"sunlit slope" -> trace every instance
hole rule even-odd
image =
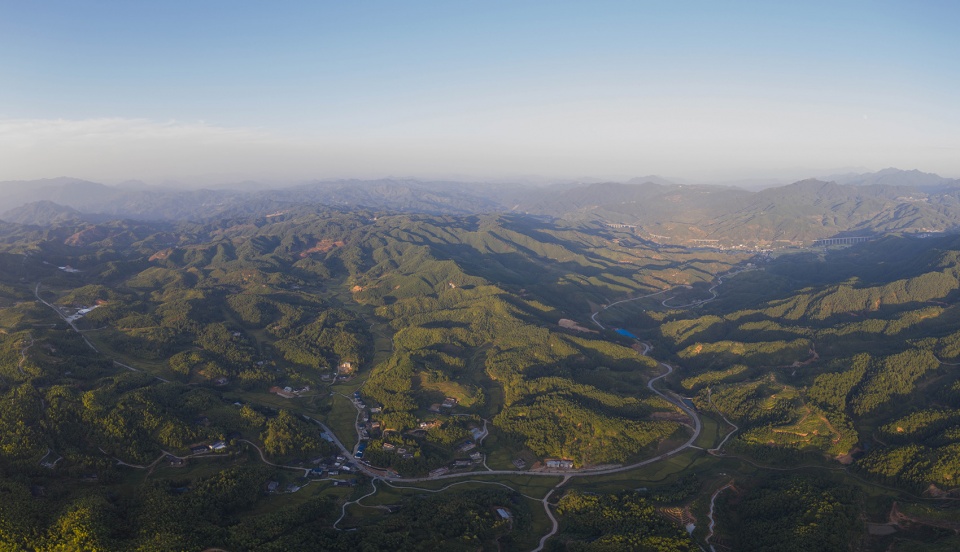
[[[955,419],[960,407],[956,385],[960,312],[957,305],[960,269],[960,243],[955,239],[892,238],[819,257],[812,255],[786,256],[766,264],[766,290],[756,274],[729,283],[729,296],[703,308],[709,313],[674,312],[659,329],[662,338],[676,350],[683,368],[681,385],[695,394],[702,408],[716,408],[742,428],[728,447],[767,461],[788,461],[795,452],[807,452],[811,461],[824,454],[850,462],[856,456],[855,467],[869,475],[922,488],[931,484],[952,489],[960,472],[956,454],[960,426]]]
[[[570,458],[580,465],[622,461],[650,454],[662,439],[683,433],[677,409],[648,391],[646,382],[661,370],[621,337],[560,328],[560,318],[573,318],[594,329],[588,313],[611,301],[678,285],[708,281],[743,258],[736,255],[647,247],[627,233],[599,225],[565,224],[521,216],[429,216],[337,211],[304,207],[263,217],[236,217],[176,225],[114,222],[94,225],[82,222],[49,230],[29,247],[53,265],[70,265],[75,272],[53,272],[44,285],[58,289],[57,303],[66,309],[78,305],[97,305],[77,323],[99,349],[168,380],[197,385],[219,382],[254,393],[273,387],[320,386],[345,361],[370,374],[363,393],[381,406],[382,433],[373,439],[369,454],[376,459],[380,443],[419,429],[419,423],[433,415],[429,408],[449,397],[457,399],[459,412],[469,416],[434,433],[440,442],[424,442],[414,462],[401,462],[399,455],[383,456],[382,463],[418,473],[447,462],[470,420],[487,419],[505,453]],[[392,340],[391,351],[372,352],[377,341]],[[384,323],[391,333],[373,335],[371,323]]]
[[[517,220],[493,218],[470,221],[463,227],[434,221],[378,220],[377,225],[396,224],[387,231],[371,232],[352,245],[363,252],[350,279],[355,300],[383,305],[375,311],[395,328],[394,351],[390,360],[376,367],[367,387],[369,395],[384,407],[384,429],[399,433],[413,429],[429,407],[452,395],[468,410],[488,416],[507,440],[542,457],[556,456],[574,459],[578,463],[616,462],[630,458],[678,430],[677,423],[656,418],[654,413],[675,411],[671,406],[651,396],[643,384],[656,371],[655,363],[630,348],[593,336],[562,333],[556,323],[562,314],[533,297],[564,286],[570,269],[595,273],[594,280],[573,288],[573,293],[623,292],[647,287],[648,283],[625,277],[618,283],[608,271],[625,273],[611,257],[619,255],[642,258],[633,251],[612,252],[597,236],[573,231],[550,233],[541,229],[534,236],[516,230]],[[507,291],[500,281],[516,291]]]

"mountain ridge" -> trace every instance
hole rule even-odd
[[[9,192],[0,200],[0,208],[18,223],[45,225],[58,216],[116,217],[140,220],[200,220],[219,213],[267,214],[278,206],[308,204],[380,211],[452,215],[515,212],[572,220],[635,227],[639,237],[661,243],[731,247],[768,248],[784,244],[803,245],[821,239],[856,232],[870,235],[888,232],[944,232],[960,226],[960,181],[914,170],[885,169],[872,174],[840,175],[837,180],[807,179],[785,185],[753,191],[727,186],[676,183],[654,175],[618,182],[563,183],[545,187],[514,187],[504,184],[398,179],[313,181],[280,188],[256,190],[256,183],[244,182],[241,190],[228,188],[181,190],[135,185],[115,187],[67,177],[36,181],[14,181],[0,184]],[[50,200],[77,213],[51,213],[52,206],[27,208],[23,206]]]

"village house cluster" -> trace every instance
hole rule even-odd
[[[359,390],[353,392],[352,401],[359,412],[357,428],[360,442],[355,453],[355,458],[363,459],[370,438],[385,437],[384,432],[390,430],[383,428],[380,421],[371,418],[371,416],[382,413],[381,407],[373,405],[368,407]],[[468,429],[472,437],[457,444],[455,450],[459,457],[448,465],[436,469],[430,472],[431,477],[442,475],[456,469],[469,469],[483,462],[484,456],[477,448],[477,444],[486,434],[483,428],[473,426]],[[379,448],[385,452],[395,454],[404,459],[412,459],[416,456],[409,447],[384,439]],[[408,434],[414,437],[424,437],[429,431],[439,428],[443,422],[437,418],[429,420],[420,420],[417,429],[409,430]],[[446,397],[442,403],[436,403],[429,408],[431,412],[449,415],[459,402],[456,398]]]
[[[326,372],[321,374],[321,382],[328,383],[345,382],[351,380],[355,375],[357,368],[353,362],[349,361],[342,361],[337,367],[335,371],[331,372]]]

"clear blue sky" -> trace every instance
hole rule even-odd
[[[957,2],[295,2],[14,2],[0,1],[0,151],[0,179],[70,175],[108,179],[219,174],[300,177],[463,174],[476,177],[521,175],[618,177],[654,173],[701,178],[761,176],[791,170],[900,166],[960,176],[960,50],[956,30],[960,9]]]

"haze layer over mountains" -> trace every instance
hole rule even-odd
[[[866,236],[888,232],[942,232],[954,228],[960,218],[960,181],[914,170],[888,169],[874,173],[837,175],[827,180],[806,179],[792,184],[755,191],[734,187],[680,184],[658,177],[636,178],[624,183],[610,182],[540,186],[395,179],[318,181],[270,190],[251,182],[211,189],[188,190],[153,187],[136,182],[113,186],[71,178],[4,182],[0,208],[0,219],[8,222],[40,225],[73,221],[99,222],[119,218],[149,221],[193,220],[214,215],[269,215],[295,206],[312,205],[433,214],[465,214],[513,212],[592,223],[634,226],[638,238],[656,243],[726,247],[767,248],[809,244],[818,239],[840,236]]]

